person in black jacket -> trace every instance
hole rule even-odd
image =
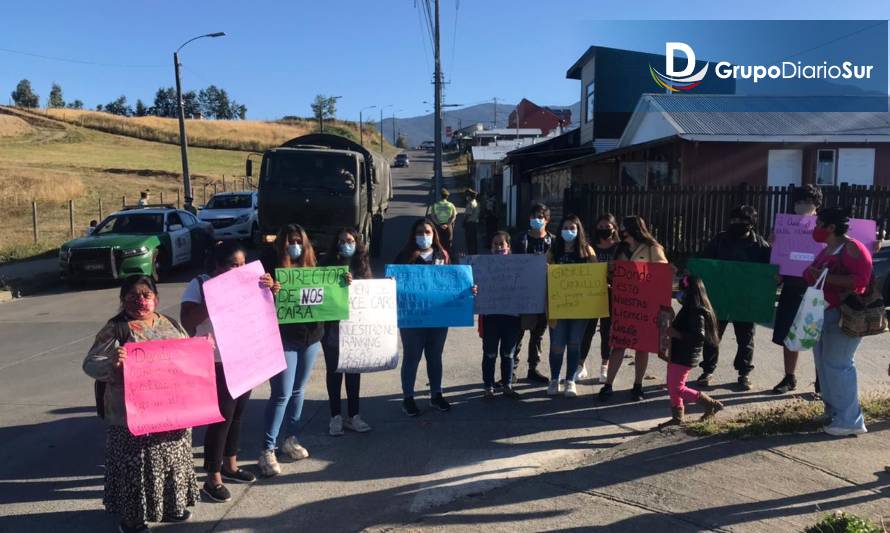
[[[762,263],[769,263],[770,253],[770,246],[764,238],[756,233],[757,211],[753,206],[741,205],[731,210],[728,230],[721,232],[705,247],[702,256],[710,259]],[[751,389],[751,383],[748,376],[753,369],[754,337],[754,322],[732,321],[738,345],[734,366],[739,375],[738,382],[740,389],[746,391]],[[719,344],[712,346],[706,345],[703,350],[703,358],[700,366],[704,370],[697,383],[703,386],[709,386],[712,375],[717,366],[719,354]],[[729,322],[720,320],[717,337],[721,339]]]
[[[667,373],[667,386],[670,398],[672,418],[658,427],[663,427],[683,424],[685,409],[684,402],[704,404],[705,410],[702,420],[709,418],[724,408],[722,403],[701,392],[686,386],[686,380],[693,367],[702,357],[704,346],[715,345],[719,342],[717,319],[701,278],[692,274],[681,279],[679,293],[677,298],[683,306],[665,332],[670,340]]]

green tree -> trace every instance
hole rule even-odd
[[[10,94],[16,106],[30,108],[34,108],[39,107],[39,96],[35,93],[33,91],[30,81],[26,79],[22,79],[17,85],[15,90]]]
[[[311,105],[311,110],[316,121],[320,124],[325,120],[331,120],[335,118],[336,114],[336,98],[318,94],[315,98]]]
[[[408,147],[408,137],[402,134],[399,134],[396,143],[396,147],[400,148],[401,149],[407,149]]]
[[[246,106],[238,103],[234,100],[229,98],[228,93],[223,89],[219,88],[214,85],[210,85],[206,89],[202,89],[198,94],[198,100],[203,118],[207,118],[223,120],[244,119],[247,111]]]
[[[183,107],[183,114],[185,118],[190,119],[200,118],[201,114],[201,111],[197,93],[194,91],[188,91],[182,95]],[[174,111],[174,117],[179,115]],[[175,92],[174,94],[174,107],[175,105]]]
[[[76,99],[72,102],[69,102],[66,107],[70,109],[79,109],[77,110],[83,109],[84,105],[84,104],[80,99]]]
[[[148,115],[148,110],[145,105],[141,100],[142,99],[137,99],[134,112],[135,116],[140,117]]]
[[[115,115],[126,116],[131,116],[133,112],[132,108],[128,105],[126,96],[122,95],[111,102],[105,104],[104,109],[105,112]]]
[[[148,109],[148,114],[161,117],[177,117],[177,112],[176,91],[171,87],[166,88],[159,88],[156,93],[154,100],[154,104]]]
[[[53,83],[49,95],[47,105],[51,108],[65,108],[65,102],[63,98],[62,90],[60,85],[56,83]]]

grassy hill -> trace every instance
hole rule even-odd
[[[154,201],[175,202],[181,187],[181,164],[176,120],[153,117],[129,118],[87,111],[61,110],[30,111],[0,106],[0,213],[0,262],[28,257],[56,248],[69,234],[68,201],[73,199],[75,210],[75,233],[79,235],[92,219],[97,219],[107,214],[118,208],[123,202],[134,203],[140,190],[150,189]],[[189,158],[196,202],[201,203],[225,182],[227,190],[242,189],[244,163],[248,153],[279,145],[283,141],[313,131],[310,121],[269,122],[189,120],[187,124],[190,145]],[[356,138],[359,130],[353,123],[337,122],[325,130]],[[38,202],[38,243],[33,243],[31,201]],[[388,156],[396,151],[392,146],[384,145]],[[366,129],[365,140],[367,145],[370,132]]]

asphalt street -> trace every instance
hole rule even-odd
[[[547,398],[543,388],[520,383],[521,400],[481,398],[481,342],[473,328],[450,329],[444,357],[446,395],[455,405],[450,413],[431,412],[426,401],[425,367],[421,365],[417,386],[422,415],[411,419],[401,413],[398,370],[362,376],[362,417],[375,428],[371,433],[331,437],[326,433],[329,418],[322,357],[316,362],[306,401],[301,441],[311,453],[309,460],[283,465],[283,475],[248,486],[229,485],[234,497],[228,504],[199,503],[189,524],[160,527],[166,531],[352,531],[391,525],[409,525],[445,506],[452,511],[478,495],[507,490],[513,482],[530,479],[581,461],[594,461],[598,455],[641,434],[669,416],[663,362],[653,357],[646,383],[650,398],[642,403],[631,403],[628,392],[634,369],[622,368],[611,404],[596,402],[597,385],[581,384],[578,399]],[[0,531],[48,531],[89,532],[114,530],[116,522],[103,511],[102,501],[104,425],[95,415],[92,382],[81,370],[82,361],[98,329],[118,310],[117,287],[93,286],[75,291],[61,289],[0,305]],[[770,329],[757,327],[753,392],[736,392],[732,361],[735,337],[727,331],[714,392],[732,411],[775,398],[767,392],[783,376],[781,350],[770,342]],[[385,226],[383,258],[374,271],[382,275],[382,266],[406,240],[409,225],[424,212],[432,163],[426,155],[414,152],[410,169],[394,169],[396,196]],[[887,339],[867,338],[856,356],[862,390],[886,388]],[[270,390],[264,385],[253,392],[242,434],[242,464],[254,469],[262,437],[262,410]],[[161,311],[178,317],[179,297],[192,273],[181,271],[160,287]],[[800,393],[812,391],[813,372],[810,354],[801,356]],[[200,468],[202,431],[195,430],[195,465]],[[474,528],[497,519],[487,516],[477,522],[461,521],[457,528]],[[583,528],[589,518],[580,514],[572,527]],[[598,336],[589,359],[598,365]],[[514,504],[509,510],[514,521],[523,508]],[[526,371],[524,355],[520,375]]]

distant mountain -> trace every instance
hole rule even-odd
[[[444,128],[450,127],[454,130],[477,123],[482,123],[487,128],[497,127],[501,128],[506,127],[509,114],[515,109],[515,104],[501,104],[487,103],[461,108],[445,108],[443,115]],[[415,146],[425,141],[432,141],[434,136],[434,116],[432,112],[426,115],[395,119],[395,131],[397,137],[399,132],[407,137],[410,146]],[[567,106],[548,106],[557,109],[571,109],[573,122],[577,122],[579,117],[580,102]],[[393,121],[391,117],[383,120],[383,132],[392,143],[393,129]]]

